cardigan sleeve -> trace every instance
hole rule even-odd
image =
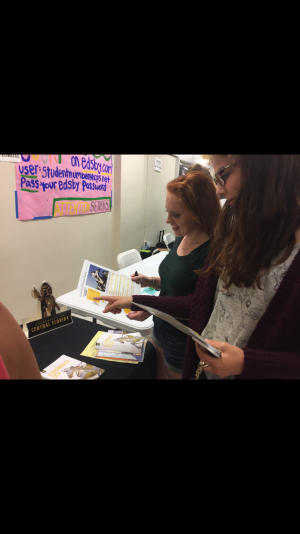
[[[258,350],[245,347],[243,349],[245,357],[244,364],[244,369],[241,375],[236,376],[236,379],[300,379],[300,351],[290,352],[292,351],[281,352]]]
[[[193,300],[193,295],[173,297],[161,297],[138,295],[133,295],[133,304],[131,308],[132,311],[138,311],[142,310],[138,306],[139,303],[143,305],[153,307],[153,308],[168,314],[175,318],[188,320],[190,317],[190,313]]]

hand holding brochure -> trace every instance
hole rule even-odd
[[[140,283],[132,281],[130,277],[94,263],[84,259],[84,261],[78,285],[78,293],[80,297],[84,297],[94,302],[93,298],[107,295],[114,296],[124,296],[139,295],[141,292],[141,287]],[[104,301],[98,301],[102,306],[105,305]]]
[[[221,358],[221,351],[217,349],[204,340],[204,338],[196,332],[184,325],[179,321],[170,315],[163,312],[147,306],[135,303],[133,303],[137,306],[143,309],[165,321],[173,326],[179,330],[192,337],[198,344],[204,348],[213,356],[217,358]]]

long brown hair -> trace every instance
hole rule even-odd
[[[223,208],[215,231],[215,235],[210,252],[210,265],[206,272],[202,270],[198,273],[204,276],[213,273],[218,276],[222,275],[225,290],[233,284],[238,287],[255,285],[261,290],[261,279],[265,270],[269,268],[277,256],[276,265],[280,264],[288,258],[292,251],[295,241],[295,233],[300,223],[300,155],[233,155],[234,162],[241,168],[241,192],[232,207],[226,203]]]
[[[197,171],[188,172],[184,175],[177,178],[171,181],[167,184],[167,191],[177,196],[194,221],[196,221],[207,234],[211,237],[212,235],[221,210],[220,203],[216,193],[216,189],[212,182],[204,173]]]

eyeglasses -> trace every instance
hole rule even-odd
[[[214,183],[217,185],[219,184],[222,186],[224,186],[231,173],[232,172],[228,172],[228,169],[236,165],[237,164],[233,163],[229,165],[220,169],[219,170],[219,171],[215,173]]]

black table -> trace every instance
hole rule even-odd
[[[153,345],[149,342],[147,343],[143,362],[136,364],[123,363],[113,362],[86,357],[80,355],[98,331],[103,331],[107,332],[110,328],[75,317],[73,317],[73,324],[68,325],[38,336],[29,340],[39,366],[40,371],[49,365],[59,357],[64,354],[90,364],[92,363],[99,367],[105,369],[105,373],[99,378],[99,381],[110,379],[156,379],[156,353]]]

